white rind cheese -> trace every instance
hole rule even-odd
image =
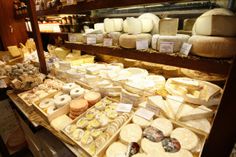
[[[142,23],[140,19],[132,17],[129,17],[125,19],[123,25],[124,32],[128,33],[129,34],[137,34],[142,33]]]
[[[140,19],[142,24],[142,31],[143,33],[147,33],[151,31],[153,28],[153,21],[150,19]]]
[[[177,139],[180,143],[182,149],[192,150],[193,149],[198,145],[199,139],[197,135],[188,129],[184,128],[175,128],[177,129],[173,130],[170,136],[172,138],[173,138]]]
[[[153,28],[151,32],[151,34],[155,34],[159,33],[159,21],[160,21],[159,17],[154,14],[150,13],[145,13],[141,15],[137,18],[142,19],[151,19],[153,22]]]
[[[107,33],[114,32],[118,32],[123,30],[123,19],[119,18],[105,18],[104,20],[104,24],[105,30]]]
[[[128,147],[125,145],[119,142],[115,142],[111,144],[106,151],[106,157],[125,157],[126,155],[126,154]]]
[[[204,57],[217,58],[227,58],[232,57],[236,55],[235,47],[236,43],[236,38],[226,37],[207,36],[193,35],[195,36],[190,37],[188,42],[193,45],[192,46],[191,53],[196,55]]]
[[[136,115],[134,115],[132,119],[132,122],[136,124],[137,124],[143,128],[144,128],[150,125],[150,121],[147,120],[143,118]]]
[[[185,122],[181,122],[184,124],[188,126],[199,130],[204,132],[208,134],[210,133],[211,126],[210,122],[206,119],[197,119],[195,120],[190,120]]]
[[[166,151],[164,149],[162,146],[162,143],[160,142],[153,142],[145,138],[144,137],[141,141],[141,147],[144,152],[148,154],[158,154]]]
[[[95,23],[94,26],[95,31],[96,30],[101,30],[104,34],[105,30],[104,23]]]
[[[142,130],[140,126],[136,124],[129,124],[125,126],[121,129],[120,134],[120,139],[123,143],[128,144],[132,142],[139,142],[141,140],[142,136]]]
[[[166,152],[160,155],[162,156],[159,157],[193,157],[193,154],[189,151],[184,149],[180,149],[178,152],[172,153]]]
[[[165,137],[166,136],[170,136],[170,135],[173,130],[173,126],[170,120],[169,120],[165,118],[158,118],[154,120],[151,124],[151,126],[152,126],[162,131]]]
[[[175,36],[177,33],[178,29],[178,25],[179,19],[177,18],[163,18],[165,19],[161,19],[159,22],[159,33],[160,35],[164,35]]]

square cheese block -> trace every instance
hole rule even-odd
[[[161,19],[159,23],[159,34],[162,35],[173,35],[175,36],[177,34],[178,26],[179,19],[177,18],[164,18],[166,19]]]
[[[8,48],[7,46],[8,50],[10,53],[12,57],[17,57],[21,56],[22,53],[21,53],[20,49],[16,46],[8,46]]]

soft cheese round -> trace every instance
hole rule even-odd
[[[73,89],[70,91],[70,94],[72,98],[76,98],[82,96],[84,94],[85,90],[83,88],[77,87]]]
[[[62,87],[62,88],[64,92],[68,92],[68,93],[74,88],[78,87],[79,86],[74,83],[68,83],[66,84]]]
[[[89,92],[85,94],[84,95],[84,99],[88,101],[89,105],[89,106],[93,106],[95,104],[99,101],[101,100],[101,94],[97,92]]]
[[[70,103],[71,99],[72,98],[68,95],[66,94],[62,94],[64,95],[61,95],[55,98],[54,100],[55,104],[57,107],[61,107]]]
[[[129,124],[125,126],[121,129],[120,134],[120,140],[125,143],[127,144],[133,142],[139,142],[141,140],[142,136],[142,130],[140,126],[136,124]]]
[[[173,126],[170,120],[169,120],[165,118],[158,118],[154,120],[151,124],[151,126],[152,126],[162,131],[164,135],[165,136],[169,136],[173,130]]]
[[[159,24],[160,18],[154,14],[150,13],[145,13],[141,15],[137,18],[142,19],[151,19],[153,23],[153,28],[151,32],[152,34],[156,34],[159,33]]]
[[[199,140],[198,136],[194,133],[188,129],[184,128],[175,128],[177,129],[173,130],[170,136],[171,138],[175,138],[176,139],[180,142],[181,146],[181,148],[185,149],[190,150],[194,149],[198,144]]]
[[[164,149],[162,146],[162,143],[160,142],[153,142],[145,138],[144,137],[141,141],[141,147],[144,152],[148,154],[158,154],[166,151]]]
[[[132,119],[132,122],[136,124],[137,124],[143,128],[144,128],[150,125],[150,121],[145,119],[139,116],[135,115],[134,115]]]
[[[106,157],[125,157],[126,155],[127,150],[127,146],[119,142],[115,142],[111,144],[106,151]]]
[[[42,100],[39,105],[40,108],[45,109],[51,106],[54,106],[55,103],[53,99],[49,98],[45,98],[47,99]]]

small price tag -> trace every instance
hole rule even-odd
[[[67,0],[67,4],[70,5],[74,4],[74,0]]]
[[[139,50],[145,50],[149,48],[148,40],[137,40],[136,43],[136,49]]]
[[[142,108],[138,109],[135,113],[135,115],[139,116],[147,120],[151,120],[155,114],[155,113],[144,108]]]
[[[92,44],[96,44],[96,37],[87,37],[87,44],[92,45]]]
[[[108,46],[108,47],[112,46],[112,38],[104,38],[103,45],[104,46]]]
[[[174,51],[174,42],[160,42],[160,47],[159,51],[162,52],[169,53],[173,53]]]
[[[119,103],[116,109],[117,112],[125,112],[129,113],[131,110],[133,106],[132,104]]]
[[[76,42],[77,40],[76,36],[72,34],[70,34],[69,37],[69,41],[72,42]]]
[[[184,54],[184,55],[188,56],[189,53],[191,49],[192,45],[192,44],[187,43],[183,43],[181,48],[180,53]]]

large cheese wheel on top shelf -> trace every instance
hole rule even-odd
[[[111,18],[113,19],[109,18],[105,18],[104,20],[104,24],[105,30],[107,33],[112,32],[118,32],[123,30],[123,19],[121,18]]]
[[[140,19],[132,17],[129,17],[125,19],[123,24],[123,28],[124,32],[128,33],[129,34],[137,34],[142,33],[142,23]]]
[[[119,39],[119,43],[121,47],[126,48],[136,48],[136,41],[138,40],[147,39],[149,44],[151,43],[151,38],[152,38],[150,34],[143,33],[143,34],[132,35],[126,34],[122,34]]]
[[[145,13],[141,15],[137,18],[142,19],[151,19],[153,23],[153,28],[151,32],[151,34],[155,34],[159,33],[159,19],[160,21],[159,17],[154,14],[150,13]]]
[[[153,28],[153,21],[150,19],[140,19],[142,24],[142,31],[143,33],[147,33],[151,31]]]
[[[192,46],[191,53],[200,56],[214,58],[226,58],[233,57],[236,53],[235,48],[236,42],[236,38],[226,37],[207,36],[193,35],[195,36],[190,37],[189,39],[189,43],[193,45]]]

